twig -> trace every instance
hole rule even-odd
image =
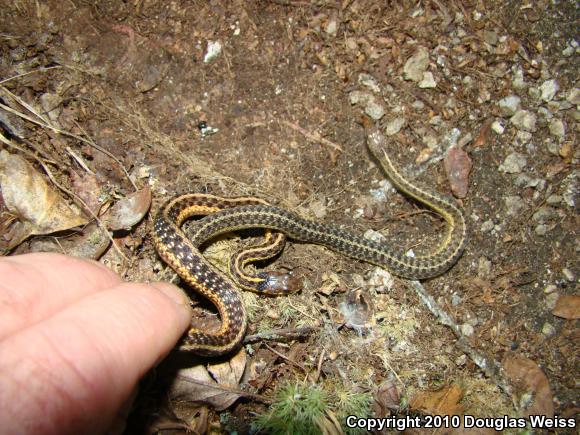
[[[298,339],[309,335],[316,329],[311,327],[304,327],[300,328],[290,328],[273,330],[268,332],[249,335],[245,337],[244,344],[250,344],[255,343],[261,341],[267,341],[284,342]]]
[[[6,88],[4,86],[0,86],[0,89],[12,99],[32,113],[38,118],[44,122],[45,124],[50,125],[50,128],[54,128],[48,119],[44,117],[39,113],[29,104],[18,96],[14,94]]]
[[[324,359],[325,353],[325,349],[323,348],[318,361],[317,370],[313,383],[316,383],[320,377],[322,366]]]
[[[283,354],[277,351],[270,346],[264,342],[264,346],[270,350],[272,352],[281,358],[293,365],[299,368],[308,376],[308,372],[305,367],[298,363],[298,362],[294,361]]]
[[[176,377],[183,381],[210,388],[210,389],[219,390],[229,393],[233,393],[242,397],[246,397],[268,404],[272,403],[272,400],[262,395],[252,393],[238,389],[229,387],[223,385],[212,383],[205,382],[201,381],[185,376],[178,374]]]
[[[62,68],[62,66],[60,65],[50,67],[42,68],[13,76],[2,80],[0,80],[0,85],[12,80],[15,79],[31,74],[35,73],[49,71],[47,70]]]
[[[318,132],[311,133],[307,131],[298,125],[288,121],[282,121],[282,123],[296,131],[300,133],[304,136],[311,141],[320,143],[331,147],[341,152],[343,151],[343,148],[331,141],[320,136]]]
[[[475,364],[507,394],[511,396],[512,388],[503,373],[503,369],[500,363],[484,355],[471,346],[463,335],[460,328],[451,317],[448,313],[443,310],[426,290],[419,281],[409,280],[409,284],[425,305],[437,318],[441,324],[449,327],[457,338],[457,345],[464,353],[468,355]]]
[[[71,148],[67,146],[65,149],[77,162],[85,171],[94,176],[95,174],[86,164],[83,159],[74,152],[73,152]]]

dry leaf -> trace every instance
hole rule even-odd
[[[70,207],[61,195],[49,185],[41,174],[23,158],[17,155],[13,155],[4,150],[0,150],[0,188],[6,209],[18,219],[13,224],[8,235],[7,250],[12,249],[31,235],[48,234],[69,229],[87,223],[87,220]]]
[[[556,304],[552,312],[553,315],[570,320],[579,319],[580,317],[580,296],[576,295],[561,295],[556,302]]]
[[[189,368],[180,370],[177,375],[175,381],[171,387],[169,395],[172,400],[181,401],[188,401],[208,404],[214,407],[217,411],[221,411],[227,408],[237,400],[242,393],[237,387],[242,376],[246,365],[246,354],[244,349],[241,349],[232,359],[223,363],[211,365],[209,371],[203,365],[199,365]],[[214,374],[215,380],[210,374]]]
[[[492,119],[487,119],[482,126],[478,135],[475,139],[473,143],[474,148],[479,148],[483,146],[488,142],[490,133],[491,131],[491,126],[493,122]]]
[[[545,415],[549,417],[554,417],[553,397],[548,379],[536,363],[527,358],[510,354],[504,359],[503,364],[504,369],[513,384],[520,387],[517,393],[519,396],[517,402],[525,416],[534,415]]]
[[[151,204],[151,192],[149,187],[145,187],[145,188],[131,194],[119,201],[111,208],[106,220],[109,228],[114,231],[124,229],[129,230],[136,224],[141,221],[149,209]]]
[[[463,397],[464,393],[462,389],[456,385],[452,385],[437,391],[425,391],[416,393],[410,401],[410,405],[412,409],[417,410],[430,415],[462,415],[464,410],[463,406],[459,403]]]
[[[379,386],[374,395],[373,409],[375,417],[384,418],[399,410],[401,399],[397,388],[393,381],[387,380]]]

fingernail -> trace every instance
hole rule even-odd
[[[170,284],[161,282],[151,283],[152,286],[157,289],[163,293],[177,304],[189,307],[189,298],[182,290],[175,286]]]

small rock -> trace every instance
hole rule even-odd
[[[546,203],[549,205],[558,205],[562,203],[563,201],[563,197],[559,195],[553,194],[546,199]]]
[[[547,294],[546,298],[545,299],[545,303],[547,307],[550,312],[556,305],[556,303],[559,297],[560,296],[558,292],[554,291],[554,292]]]
[[[383,107],[376,100],[375,96],[369,93],[355,90],[349,94],[349,100],[351,104],[362,104],[366,113],[372,118],[376,120],[381,119],[385,112]]]
[[[526,110],[519,110],[510,118],[510,122],[517,128],[525,131],[532,132],[536,132],[536,117],[533,113]]]
[[[324,31],[329,35],[332,36],[336,36],[338,28],[338,23],[336,18],[334,17],[333,17],[329,19],[324,27]]]
[[[452,146],[446,155],[444,161],[444,165],[451,188],[454,195],[459,198],[464,198],[467,196],[469,176],[472,166],[472,162],[468,154],[463,149],[458,146]]]
[[[463,335],[469,337],[473,335],[474,334],[474,330],[473,326],[467,323],[465,323],[460,326],[461,331]]]
[[[364,238],[378,243],[384,243],[386,240],[385,236],[374,230],[370,229],[364,232],[363,236]]]
[[[209,40],[207,45],[207,49],[206,53],[204,57],[204,63],[208,63],[215,58],[221,53],[222,47],[221,42],[219,41],[213,41]]]
[[[398,133],[406,123],[406,119],[401,117],[400,118],[396,118],[392,120],[387,124],[385,132],[387,136],[391,136]]]
[[[491,124],[491,128],[496,134],[501,135],[504,133],[505,129],[501,121],[496,120]]]
[[[563,121],[559,119],[553,118],[555,119],[552,119],[549,125],[549,130],[552,135],[559,137],[563,137],[565,134],[565,127]]]
[[[453,293],[451,297],[451,302],[453,306],[457,306],[462,302],[462,298],[459,294],[455,293]]]
[[[498,105],[500,109],[500,112],[502,115],[507,117],[512,116],[520,109],[520,105],[521,99],[517,96],[511,95],[500,100],[499,99]]]
[[[424,47],[418,47],[416,52],[408,59],[404,66],[404,79],[413,81],[418,82],[423,79],[423,74],[426,70],[429,64],[429,51]]]
[[[522,69],[521,68],[517,68],[514,73],[514,78],[512,82],[514,89],[523,89],[527,86],[524,80],[524,74]]]
[[[572,88],[568,93],[566,97],[566,100],[572,104],[577,106],[580,105],[580,88]]]
[[[552,79],[553,80],[548,80],[543,83],[540,87],[541,95],[541,99],[546,102],[547,102],[551,101],[554,97],[559,88],[557,83],[556,80]]]
[[[570,41],[567,42],[566,48],[562,51],[562,55],[565,57],[571,57],[577,50],[578,43],[574,40],[573,39],[570,43]]]
[[[542,237],[546,235],[550,229],[548,225],[544,224],[540,224],[536,226],[534,230],[537,235]]]
[[[368,285],[375,287],[377,292],[384,293],[392,290],[395,282],[393,275],[390,272],[383,268],[378,267],[372,270],[371,275],[368,280]]]
[[[523,146],[530,143],[534,135],[528,131],[518,130],[516,134],[515,140],[515,144]]]
[[[580,188],[578,184],[578,178],[579,172],[575,171],[567,176],[562,183],[564,193],[562,195],[567,205],[572,208],[575,207],[577,201],[580,194]]]
[[[325,217],[327,213],[327,209],[322,200],[314,200],[309,206],[310,209],[316,218],[321,219]]]
[[[467,361],[467,357],[465,354],[461,354],[455,361],[455,364],[459,367],[461,367],[465,365]]]
[[[487,43],[493,46],[497,45],[499,39],[497,33],[492,31],[485,30],[483,33],[483,40]]]
[[[495,225],[493,221],[492,220],[488,220],[481,224],[481,232],[483,233],[487,233],[493,230]]]
[[[560,147],[558,142],[556,142],[550,138],[547,138],[544,142],[549,153],[555,156],[559,156]]]
[[[519,173],[523,170],[527,163],[526,157],[520,153],[514,152],[507,156],[503,163],[498,168],[500,172],[511,173],[511,174],[515,173]]]
[[[492,263],[488,258],[484,257],[480,257],[478,261],[478,268],[477,273],[478,277],[483,278],[487,278],[491,275]]]
[[[539,100],[541,95],[540,90],[536,87],[532,87],[528,88],[528,95],[534,100]]]
[[[533,178],[526,174],[521,174],[517,176],[515,181],[515,185],[522,188],[527,188],[531,187],[537,189],[535,190],[542,191],[545,187],[547,181],[539,177]]]
[[[545,287],[544,292],[546,294],[554,293],[553,292],[557,291],[557,286],[552,284],[549,285]]]
[[[542,327],[542,334],[547,337],[551,337],[555,335],[556,333],[556,329],[550,323],[546,322]]]
[[[431,72],[426,72],[423,74],[423,78],[418,84],[419,88],[436,88],[437,85],[433,75]]]
[[[545,207],[541,207],[533,214],[532,218],[535,222],[544,223],[553,219],[557,217],[557,214],[554,209],[550,207],[544,206]]]
[[[547,107],[550,112],[555,113],[561,110],[562,106],[562,104],[560,101],[552,100],[546,104]]]
[[[365,113],[375,120],[379,120],[384,116],[385,112],[384,108],[380,104],[373,100],[368,103],[365,107]]]
[[[575,280],[575,276],[573,272],[569,269],[567,268],[563,268],[562,271],[563,274],[566,279],[570,282],[574,282]]]
[[[506,208],[506,212],[508,216],[518,216],[525,208],[525,203],[523,199],[519,196],[507,196],[504,201]]]
[[[358,78],[358,82],[364,86],[368,87],[369,89],[375,93],[380,93],[380,87],[378,84],[377,80],[372,76],[368,74],[362,73],[361,73]]]
[[[374,96],[366,92],[358,91],[359,90],[355,90],[349,93],[349,100],[351,105],[360,104],[365,104],[369,101],[374,99]]]

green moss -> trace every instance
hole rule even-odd
[[[318,425],[325,417],[324,413],[328,406],[327,395],[323,390],[316,386],[311,386],[300,384],[288,384],[280,389],[277,395],[275,403],[271,407],[269,412],[259,417],[256,421],[256,425],[259,430],[269,434],[280,435],[292,434],[307,435],[315,435],[320,433],[320,428]]]

